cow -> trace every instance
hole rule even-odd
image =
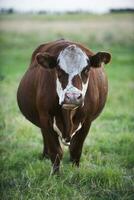
[[[17,93],[17,99],[20,110],[27,119],[35,125],[40,128],[43,138],[43,157],[50,158],[52,165],[52,170],[53,174],[59,172],[60,166],[60,162],[63,156],[63,152],[61,142],[69,147],[70,160],[74,165],[79,167],[79,164],[84,141],[89,131],[91,124],[100,114],[106,102],[108,90],[108,81],[104,69],[104,64],[110,63],[111,57],[110,53],[104,52],[93,53],[91,50],[79,43],[70,41],[63,39],[46,43],[41,45],[33,52],[29,68],[24,75],[19,85]]]

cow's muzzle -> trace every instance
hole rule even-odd
[[[82,95],[81,93],[73,93],[67,92],[65,95],[64,101],[62,107],[65,109],[75,109],[79,107],[81,105],[82,105],[83,100]]]

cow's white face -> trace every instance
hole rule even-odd
[[[111,56],[109,53],[105,52],[98,52],[97,54],[91,55],[89,53],[88,57],[82,50],[82,49],[77,46],[73,44],[68,46],[63,50],[59,54],[58,58],[54,55],[48,52],[40,52],[36,54],[36,59],[38,64],[44,68],[47,69],[56,69],[57,78],[56,81],[56,91],[59,98],[59,104],[63,106],[63,108],[69,109],[73,109],[78,107],[79,106],[84,104],[84,101],[88,86],[89,77],[89,73],[90,67],[95,68],[101,67],[101,64],[104,63],[106,64],[110,62]]]
[[[59,104],[63,106],[63,108],[75,108],[84,103],[84,100],[88,85],[88,65],[89,59],[85,53],[78,47],[75,45],[71,45],[67,47],[62,51],[60,53],[57,60],[58,60],[57,77],[56,84],[57,84],[56,88],[59,99]]]

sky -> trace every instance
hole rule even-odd
[[[8,9],[9,8],[13,8],[18,11],[37,11],[41,10],[52,11],[69,11],[80,10],[96,12],[106,12],[111,8],[134,8],[134,0],[0,0],[0,8],[4,8]]]

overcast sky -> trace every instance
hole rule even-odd
[[[134,0],[0,0],[0,8],[13,8],[20,11],[30,11],[34,10],[35,11],[41,10],[54,11],[62,11],[71,10],[69,11],[78,10],[87,10],[95,12],[103,12],[107,11],[111,8],[134,8]]]

